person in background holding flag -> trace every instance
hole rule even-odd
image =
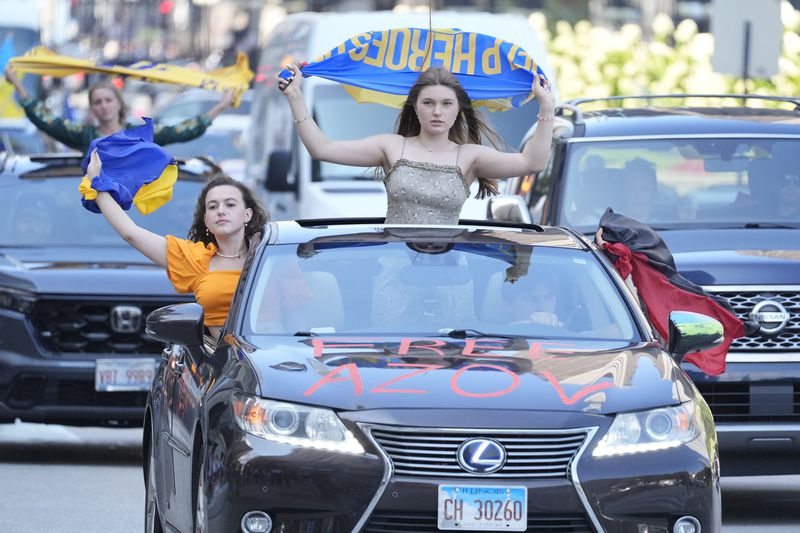
[[[397,122],[396,134],[376,135],[356,140],[332,141],[319,128],[307,107],[301,90],[302,76],[298,65],[290,65],[291,82],[278,75],[278,87],[287,98],[299,136],[314,159],[333,163],[382,169],[388,198],[386,223],[457,224],[461,209],[469,194],[470,187],[477,178],[479,184],[478,199],[498,193],[492,180],[536,173],[543,169],[549,157],[554,117],[554,99],[549,89],[549,82],[538,74],[533,75],[532,91],[539,104],[539,123],[532,140],[523,153],[506,153],[482,144],[484,137],[491,141],[498,138],[480,117],[467,93],[454,75],[443,67],[431,67],[421,73],[409,91]]]
[[[100,146],[92,149],[84,180],[95,190],[91,201],[123,239],[156,264],[166,269],[169,278],[178,293],[193,293],[197,301],[204,309],[204,322],[210,334],[217,339],[226,319],[247,253],[258,243],[264,226],[270,217],[260,205],[248,187],[228,176],[220,175],[210,180],[199,194],[187,240],[170,235],[161,236],[139,227],[112,195],[114,176],[101,175],[103,165],[99,152],[104,153],[108,164],[116,163],[114,173],[125,174],[125,169],[118,164],[128,150],[120,150],[120,158],[110,148]],[[110,139],[102,139],[98,144]]]
[[[10,64],[5,67],[5,77],[15,87],[26,115],[37,128],[67,146],[86,154],[93,139],[106,136],[135,126],[126,122],[128,109],[119,89],[110,82],[104,81],[93,84],[88,93],[90,111],[98,124],[83,125],[55,116],[45,107],[44,102],[35,100],[30,97]],[[206,113],[186,120],[173,126],[155,126],[154,142],[162,146],[172,143],[189,141],[202,135],[214,119],[232,104],[233,96],[232,91],[226,91],[216,105]]]

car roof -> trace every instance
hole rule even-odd
[[[340,218],[338,219],[286,220],[270,222],[267,227],[268,236],[266,240],[273,244],[300,244],[304,243],[369,241],[380,242],[403,241],[411,240],[429,242],[476,243],[539,245],[576,249],[587,249],[589,245],[585,237],[567,228],[559,226],[543,226],[494,220],[460,220],[458,225],[430,225],[386,224],[382,218]]]
[[[556,105],[557,121],[554,136],[566,139],[591,138],[622,138],[630,136],[654,138],[664,136],[733,135],[739,136],[752,135],[800,135],[800,98],[780,97],[767,97],[759,95],[698,95],[675,94],[671,95],[650,95],[572,100]],[[737,101],[745,102],[751,105],[690,106],[664,105],[668,99],[681,99],[689,102],[698,97],[719,99],[724,102]],[[753,105],[766,100],[782,103],[783,109],[757,107]],[[523,145],[532,136],[535,129],[535,123],[523,139]],[[586,110],[589,105],[596,107],[601,104],[607,108]],[[630,106],[629,102],[637,103],[642,105]],[[610,107],[616,104],[626,107]]]
[[[12,176],[17,177],[71,177],[83,175],[81,165],[84,156],[78,152],[63,154],[21,155],[11,155],[5,152],[0,152],[0,177]],[[222,169],[209,160],[194,158],[190,159],[177,159],[180,180],[205,181],[219,173],[223,173]]]

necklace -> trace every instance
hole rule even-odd
[[[241,253],[233,255],[228,255],[220,253],[217,249],[217,251],[215,251],[215,254],[223,258],[230,259],[236,259],[240,258],[242,254]]]
[[[446,147],[444,146],[441,148],[431,148],[427,146],[417,137],[417,139],[419,143],[427,152],[432,153],[437,150],[440,150]],[[448,142],[448,147],[449,145],[449,140]]]

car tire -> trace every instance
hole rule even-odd
[[[196,477],[193,481],[194,493],[193,498],[194,510],[194,533],[208,533],[207,509],[206,496],[202,486],[202,481],[205,476],[205,447],[201,445],[197,451],[198,454],[195,459],[197,461],[196,468],[193,469]]]
[[[160,514],[158,510],[155,470],[155,443],[152,434],[149,440],[149,454],[148,458],[146,479],[145,516],[145,533],[163,533],[163,529]]]

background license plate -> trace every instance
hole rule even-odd
[[[447,530],[522,531],[527,530],[527,487],[475,486],[439,485],[438,494],[438,528]]]
[[[154,377],[157,367],[157,360],[137,358],[138,359],[96,359],[95,378],[95,391],[141,391],[148,390]]]

